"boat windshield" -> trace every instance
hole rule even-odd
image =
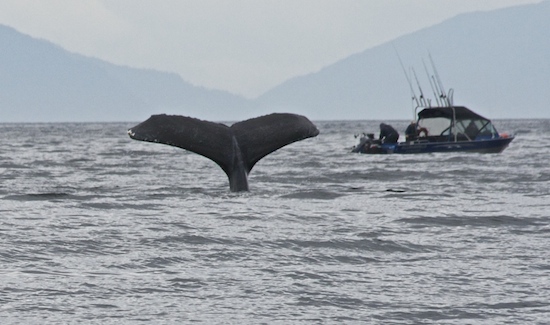
[[[418,124],[419,128],[425,128],[428,132],[429,135],[448,135],[449,130],[451,125],[451,119],[443,117],[437,117],[435,118],[431,118],[419,119]]]
[[[469,140],[473,140],[477,138],[491,138],[499,136],[496,130],[490,121],[485,119],[460,119],[462,120],[457,120],[456,127],[459,137],[465,137]]]
[[[485,119],[457,119],[455,126],[452,123],[452,119],[441,117],[437,117],[433,118],[425,118],[418,121],[419,128],[425,128],[428,130],[428,134],[434,136],[443,136],[454,137],[456,132],[457,139],[462,140],[473,140],[477,138],[493,138],[498,137],[498,133],[490,121]]]

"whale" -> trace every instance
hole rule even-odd
[[[155,115],[128,130],[128,134],[131,139],[174,146],[196,153],[212,160],[224,171],[228,178],[231,192],[249,191],[248,176],[256,163],[265,156],[291,143],[317,136],[320,130],[305,116],[287,113],[274,113],[234,123],[230,126],[223,124],[180,115],[169,115],[163,114]]]

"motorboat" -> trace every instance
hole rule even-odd
[[[511,143],[514,138],[512,134],[498,132],[491,121],[466,107],[454,105],[453,98],[454,92],[452,88],[447,92],[442,84],[430,54],[430,59],[434,73],[430,76],[425,64],[424,65],[435,99],[436,105],[432,106],[432,101],[425,97],[415,72],[412,70],[420,93],[418,97],[412,86],[411,79],[405,70],[399,57],[400,62],[410,87],[414,106],[414,115],[416,119],[407,129],[406,141],[397,142],[399,134],[390,126],[394,136],[385,138],[382,131],[379,138],[375,138],[374,133],[363,133],[359,138],[359,144],[352,148],[352,152],[372,154],[407,154],[441,152],[467,152],[490,153],[500,153]],[[381,131],[388,126],[381,124]]]
[[[498,133],[492,122],[488,119],[463,106],[444,106],[442,107],[428,107],[421,110],[418,114],[418,118],[414,123],[416,127],[416,133],[401,142],[388,143],[374,137],[374,134],[362,134],[359,140],[359,144],[353,148],[352,152],[372,154],[406,154],[440,152],[467,152],[490,153],[501,153],[515,137],[506,133]]]

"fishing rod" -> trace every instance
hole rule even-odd
[[[412,99],[413,100],[416,102],[416,107],[420,107],[420,103],[415,93],[410,79],[407,73],[400,56],[397,50],[393,44],[392,44],[398,58],[404,74],[409,85],[411,93]],[[413,118],[416,118],[416,116],[414,116],[414,111],[413,113]]]
[[[439,84],[440,93],[441,95],[440,96],[444,104],[445,104],[448,106],[450,106],[450,104],[447,99],[447,95],[440,78],[434,63],[431,53],[428,53],[433,70],[434,70],[435,78],[437,81],[438,86]]]
[[[422,89],[415,71],[414,68],[411,68],[412,73],[415,78],[417,85],[419,89],[420,95],[420,103],[423,104],[421,105],[425,107],[429,106],[426,104],[426,99],[424,96]]]
[[[434,85],[437,92],[436,97],[435,97],[438,102],[438,105],[441,106],[445,106],[445,103],[444,103],[441,95],[437,95],[437,94],[441,94],[441,91],[434,76],[432,74],[430,82],[431,81]]]
[[[437,103],[437,106],[442,106],[439,100],[434,83],[431,78],[429,72],[425,63],[424,59],[422,59],[423,66],[427,76],[431,88],[434,95],[434,97]]]
[[[449,107],[452,109],[453,114],[451,128],[451,134],[454,134],[454,142],[458,141],[457,123],[456,118],[456,110],[452,103],[453,101],[452,99],[454,91],[451,88],[449,91],[449,96],[447,96],[447,93],[444,88],[434,63],[431,53],[428,53],[434,72],[436,78],[440,88],[442,101]]]

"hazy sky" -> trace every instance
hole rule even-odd
[[[291,77],[317,71],[321,68],[347,56],[390,40],[398,36],[435,24],[460,13],[492,9],[537,2],[542,0],[365,0],[361,1],[341,0],[191,0],[0,0],[0,22],[32,36],[49,40],[73,52],[103,59],[112,63],[175,72],[184,79],[196,85],[226,90],[252,98]]]

